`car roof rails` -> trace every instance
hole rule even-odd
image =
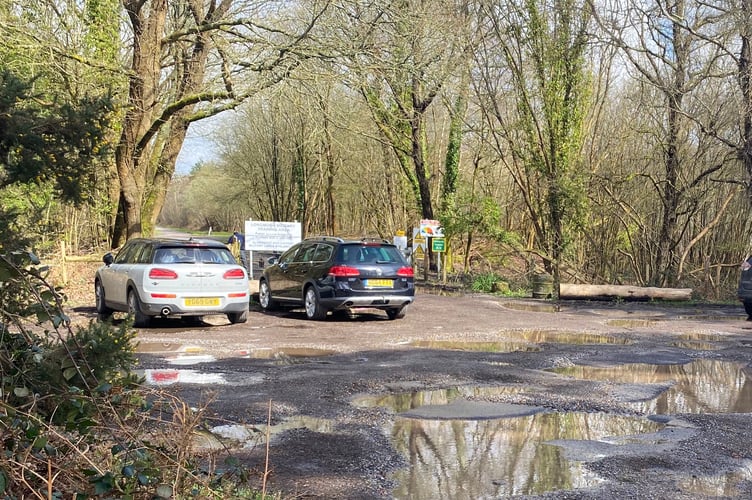
[[[309,237],[305,238],[306,241],[311,240],[316,240],[331,241],[341,243],[344,241],[342,238],[331,236],[315,236],[313,237]]]
[[[360,240],[363,243],[378,243],[387,244],[391,244],[393,243],[383,238],[367,237],[365,237]]]

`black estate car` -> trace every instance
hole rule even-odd
[[[752,320],[752,257],[750,257],[744,261],[741,266],[741,272],[737,294],[738,298],[743,304],[749,320]]]
[[[325,318],[328,312],[361,308],[372,308],[384,310],[390,319],[402,318],[408,305],[413,302],[415,293],[413,269],[396,246],[386,241],[369,239],[365,240],[349,241],[333,237],[319,237],[306,239],[292,246],[279,257],[274,264],[265,269],[259,280],[259,301],[263,310],[271,310],[276,307],[304,307],[307,318],[320,320]]]

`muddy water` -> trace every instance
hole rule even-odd
[[[647,414],[716,413],[745,413],[752,412],[752,383],[746,373],[744,365],[728,362],[709,359],[701,359],[682,365],[627,364],[607,367],[581,366],[556,368],[552,372],[581,379],[594,380],[622,384],[655,385],[658,396],[646,401],[630,401],[630,406]]]
[[[390,433],[393,444],[408,460],[410,466],[397,472],[393,478],[398,485],[392,495],[398,499],[469,498],[490,498],[514,495],[529,495],[597,486],[603,480],[583,467],[581,463],[566,452],[576,450],[574,456],[595,458],[604,454],[628,453],[651,446],[665,446],[665,437],[653,437],[663,428],[663,424],[645,417],[595,413],[553,413],[541,408],[483,402],[521,391],[520,387],[456,387],[450,389],[408,392],[378,396],[366,395],[355,398],[353,404],[360,407],[385,407],[397,415]],[[646,415],[670,415],[706,412],[752,412],[752,387],[743,365],[713,360],[697,360],[684,365],[662,365],[634,364],[606,367],[578,366],[552,370],[563,376],[621,384],[633,389],[637,386],[646,386],[655,390],[617,390],[629,407]],[[723,476],[686,478],[681,480],[683,490],[701,494],[733,494],[732,485],[737,483],[741,474],[746,478],[752,474],[752,466]],[[649,400],[630,400],[629,395],[654,394]]]
[[[391,436],[396,448],[404,454],[410,465],[393,476],[399,486],[392,492],[395,499],[494,498],[590,487],[595,486],[603,480],[585,469],[579,462],[566,459],[561,447],[547,443],[557,439],[598,440],[612,436],[649,433],[659,430],[663,425],[642,418],[582,413],[541,413],[522,417],[483,420],[436,420],[397,418]]]
[[[470,399],[481,399],[519,392],[520,387],[458,387],[452,389],[414,392],[381,396],[361,396],[352,402],[359,407],[382,406],[398,414],[390,434],[395,447],[404,454],[410,466],[398,472],[393,479],[400,485],[392,494],[398,499],[471,498],[488,498],[522,494],[533,494],[595,486],[603,480],[582,468],[580,463],[566,459],[561,448],[549,443],[554,440],[599,440],[608,437],[650,433],[661,429],[664,425],[644,418],[619,416],[600,413],[546,413],[542,408],[478,402]]]

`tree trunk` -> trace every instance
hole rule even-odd
[[[645,300],[656,299],[676,301],[685,301],[691,299],[692,289],[688,289],[648,287],[643,287],[623,285],[596,285],[560,283],[560,299],[607,299],[618,298],[636,300]]]
[[[741,48],[738,63],[738,79],[741,89],[744,106],[743,111],[743,135],[740,155],[747,177],[747,196],[752,204],[752,0],[742,0],[743,19],[747,20],[747,24],[741,27]]]

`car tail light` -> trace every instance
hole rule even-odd
[[[741,265],[741,270],[744,271],[748,271],[752,266],[749,261],[745,260]]]
[[[244,292],[238,292],[234,293],[229,293],[228,296],[230,298],[241,298],[246,296],[247,294]]]
[[[149,272],[149,279],[178,279],[178,274],[174,271],[169,269],[159,268],[152,268]]]
[[[339,277],[356,277],[360,275],[360,271],[356,268],[348,266],[334,266],[329,269],[328,276]]]
[[[405,267],[401,267],[397,272],[397,276],[402,277],[414,277],[414,271],[412,267],[406,266]]]
[[[241,279],[245,278],[245,272],[243,269],[239,268],[235,268],[227,271],[223,274],[223,278],[226,279]]]
[[[152,292],[151,297],[155,299],[172,299],[177,298],[177,295],[172,293],[153,293]]]

